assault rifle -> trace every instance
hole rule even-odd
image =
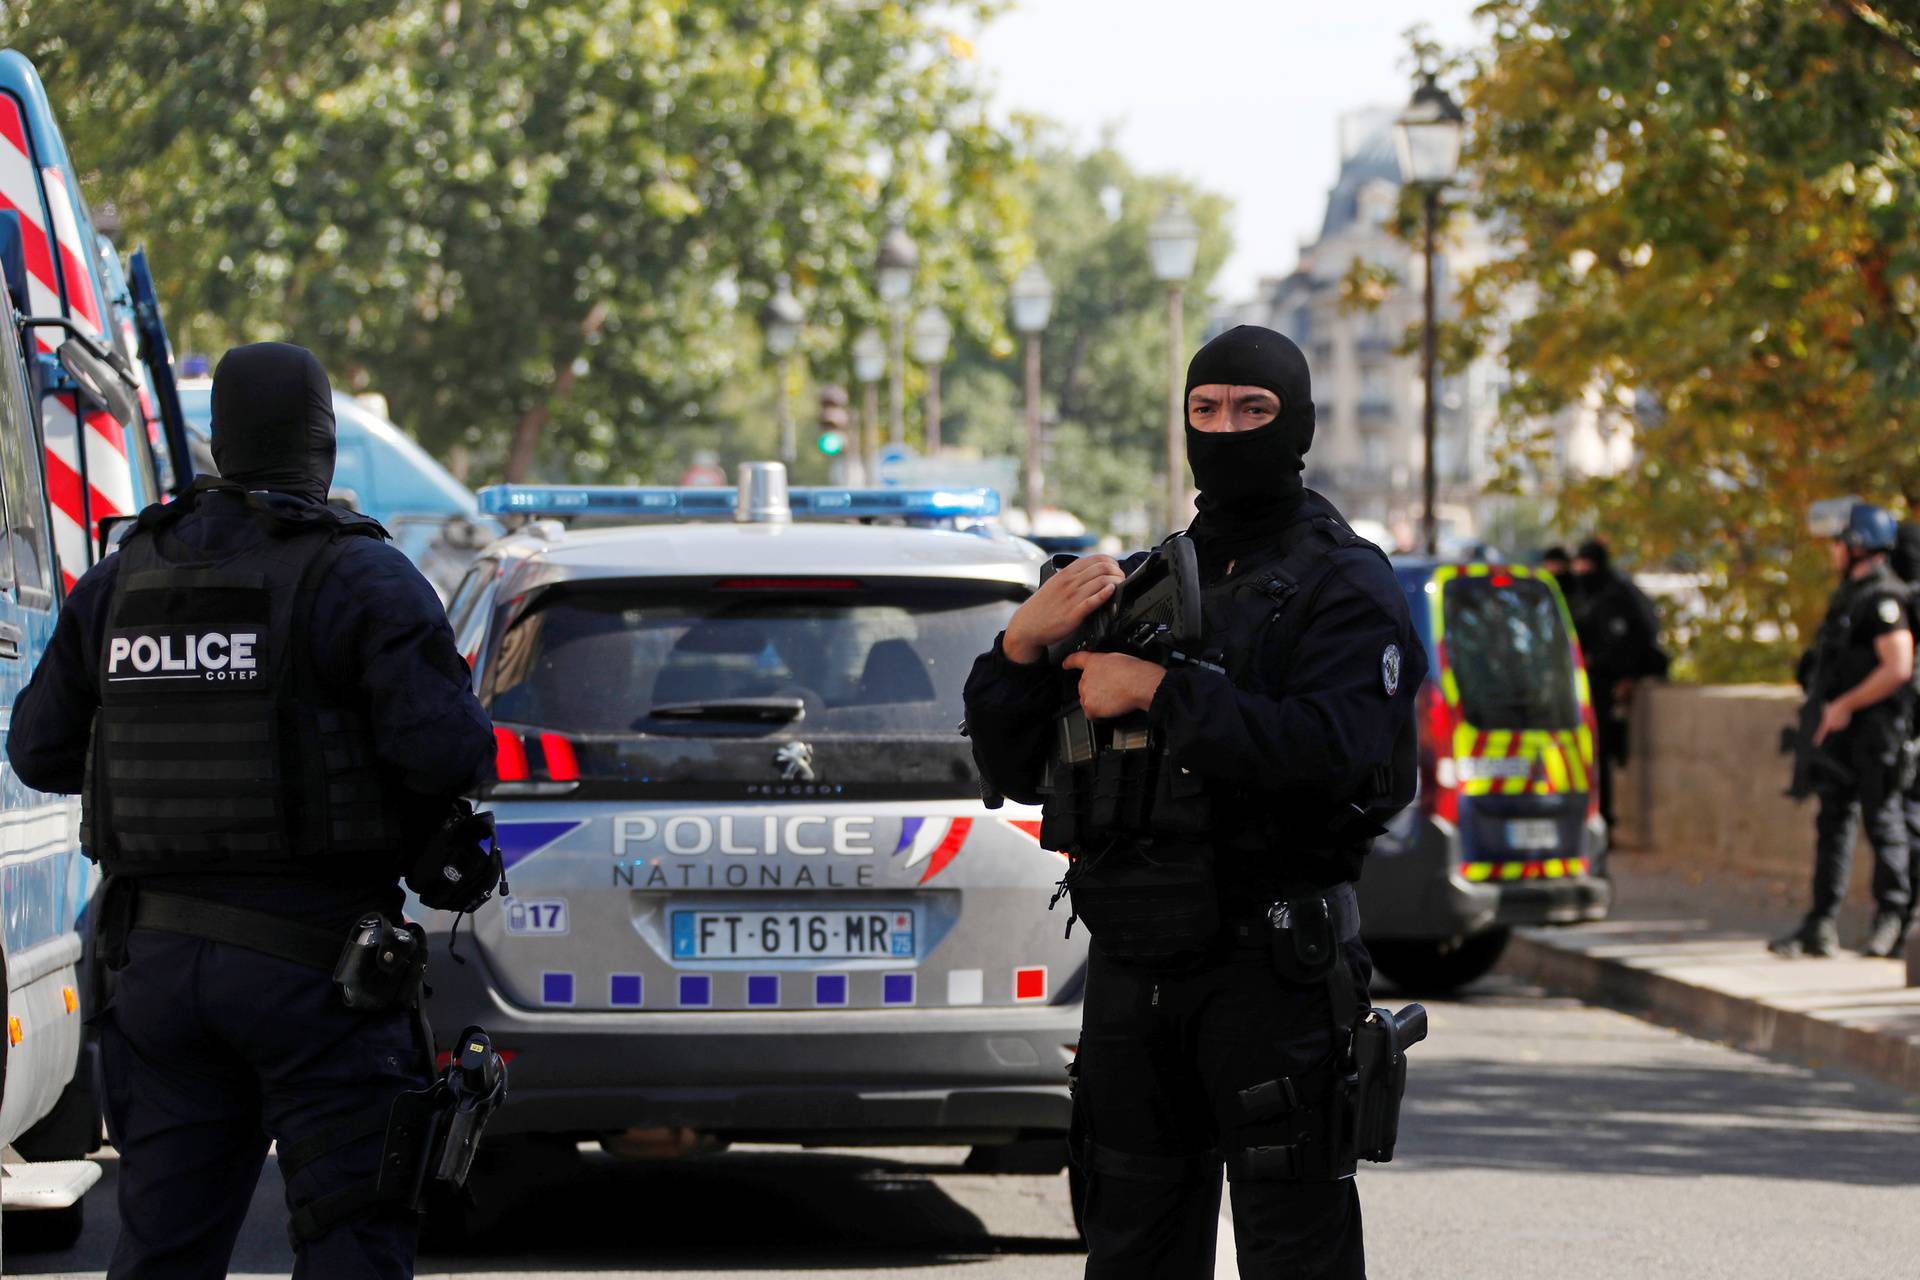
[[[1808,691],[1794,724],[1780,729],[1779,752],[1792,757],[1792,770],[1789,786],[1784,794],[1792,799],[1801,800],[1813,795],[1822,780],[1838,785],[1851,786],[1855,781],[1854,772],[1828,748],[1814,744],[1827,700],[1816,692],[1822,683],[1817,650],[1805,664],[1803,685]]]
[[[1199,656],[1205,637],[1197,557],[1191,538],[1177,533],[1146,554],[1104,605],[1090,615],[1072,636],[1048,648],[1048,662],[1056,666],[1075,651],[1121,652],[1166,666],[1201,666],[1218,671],[1220,665]],[[1042,583],[1078,557],[1066,553],[1056,554],[1042,572]]]

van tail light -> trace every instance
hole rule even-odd
[[[580,776],[577,758],[572,744],[566,737],[550,732],[543,732],[538,735],[548,775],[552,780],[570,782],[578,780]]]
[[[1418,698],[1418,709],[1420,729],[1420,792],[1422,809],[1429,818],[1437,818],[1452,825],[1458,823],[1458,803],[1457,776],[1452,757],[1456,718],[1447,703],[1436,679],[1423,682]]]
[[[494,733],[496,744],[496,773],[498,782],[515,782],[528,780],[529,770],[525,746],[520,736],[511,730],[495,726]]]

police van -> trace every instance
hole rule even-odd
[[[1583,661],[1566,606],[1552,576],[1522,566],[1395,558],[1395,570],[1429,660],[1429,675],[1418,695],[1421,772],[1418,798],[1375,844],[1359,886],[1364,933],[1378,969],[1396,981],[1422,991],[1446,990],[1476,980],[1496,964],[1515,926],[1572,924],[1605,918],[1612,896],[1605,865],[1606,831],[1598,809],[1595,716]]]
[[[993,491],[788,489],[779,464],[747,464],[737,490],[501,486],[480,492],[482,507],[521,527],[483,553],[452,601],[450,616],[496,730],[498,780],[484,798],[496,814],[511,894],[474,918],[472,963],[435,965],[429,1011],[436,1026],[483,1021],[512,1063],[514,1097],[488,1136],[597,1141],[614,1153],[682,1151],[741,1141],[970,1144],[979,1161],[1060,1148],[1070,1111],[1064,1072],[1077,1043],[1086,946],[1042,907],[1065,869],[1062,857],[1039,847],[1037,809],[986,809],[960,723],[965,674],[1037,582],[1044,553],[984,523],[999,507]],[[424,911],[430,929],[446,934],[454,920]]]
[[[143,253],[125,263],[96,233],[39,77],[24,56],[0,51],[0,272],[9,322],[0,326],[0,693],[0,732],[51,636],[64,590],[102,553],[102,536],[121,519],[190,478],[167,344]],[[26,1233],[45,1245],[72,1239],[80,1231],[82,1195],[100,1173],[83,1157],[99,1146],[101,1128],[83,1022],[90,1009],[83,922],[94,884],[78,841],[79,801],[32,791],[0,764],[0,970],[5,1032],[0,1039],[0,1198],[15,1246]]]

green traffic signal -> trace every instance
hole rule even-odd
[[[831,457],[839,455],[844,451],[847,442],[843,433],[833,430],[828,430],[820,433],[817,439],[817,447],[821,454]]]

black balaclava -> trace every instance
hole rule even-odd
[[[1186,426],[1187,457],[1200,493],[1193,533],[1202,542],[1231,543],[1236,550],[1258,543],[1288,523],[1304,498],[1304,456],[1312,442],[1315,420],[1308,366],[1302,351],[1287,337],[1264,327],[1241,325],[1218,336],[1201,348],[1189,364],[1185,391],[1204,385],[1255,386],[1274,392],[1281,404],[1274,422],[1244,432],[1205,432]]]
[[[1610,573],[1610,552],[1605,544],[1596,539],[1591,539],[1581,544],[1575,554],[1575,559],[1588,561],[1591,567],[1585,574],[1575,573],[1574,577],[1596,582],[1605,579]]]
[[[250,489],[295,494],[324,504],[331,486],[335,462],[335,422],[329,380],[318,360],[305,348],[283,343],[260,343],[228,349],[213,373],[211,449],[221,477]]]
[[[1895,546],[1889,558],[1889,563],[1896,576],[1910,585],[1920,586],[1920,525],[1909,521],[1900,523],[1897,528]]]

